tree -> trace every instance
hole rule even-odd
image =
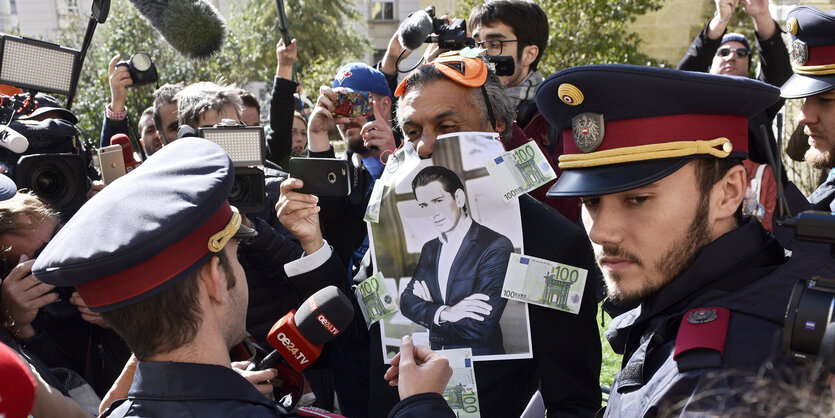
[[[638,46],[641,41],[638,34],[627,32],[626,26],[628,22],[633,22],[637,16],[660,8],[664,0],[551,0],[537,2],[542,7],[549,19],[550,32],[548,45],[537,68],[546,76],[565,68],[581,65],[596,64],[625,63],[643,65],[658,65],[662,63],[638,51]],[[457,14],[466,18],[474,6],[483,2],[482,0],[466,0],[459,2]]]
[[[205,61],[191,60],[174,51],[127,0],[112,0],[110,15],[105,23],[99,26],[85,61],[72,111],[80,118],[79,128],[96,143],[101,127],[104,108],[110,99],[107,70],[110,59],[118,52],[125,61],[134,53],[140,51],[149,53],[158,69],[160,84],[168,83],[206,81],[232,82],[241,85],[256,81],[265,81],[271,84],[276,66],[275,46],[280,37],[275,2],[259,0],[241,0],[225,18],[227,23],[226,39],[219,54]],[[369,41],[352,29],[358,17],[352,2],[343,0],[307,0],[288,2],[286,10],[290,32],[299,44],[298,73],[305,86],[317,91],[320,84],[328,83],[341,63],[359,60],[369,48]],[[152,104],[153,86],[137,87],[129,92],[127,106],[135,124],[142,109]],[[87,21],[85,17],[60,34],[58,41],[65,46],[80,47]]]

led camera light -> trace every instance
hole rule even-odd
[[[199,128],[199,136],[216,143],[224,149],[233,161],[234,166],[239,167],[256,166],[264,164],[265,154],[265,139],[262,127],[252,126],[218,126],[210,128]]]
[[[0,83],[46,92],[57,93],[68,95],[72,92],[72,88],[76,74],[79,51],[43,41],[9,35],[0,35]]]

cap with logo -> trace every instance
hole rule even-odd
[[[332,84],[332,88],[342,87],[352,91],[365,91],[391,97],[391,91],[383,73],[378,70],[363,63],[356,62],[343,65],[337,72],[337,74]]]
[[[792,38],[791,49],[791,64],[795,74],[781,87],[781,95],[785,98],[799,98],[811,96],[826,92],[835,88],[835,10],[825,12],[810,6],[799,6],[788,13],[786,27]]]
[[[183,138],[164,147],[139,167],[113,182],[88,201],[49,242],[33,266],[33,274],[43,282],[59,286],[74,286],[89,307],[96,311],[105,311],[129,305],[151,297],[180,280],[221,250],[230,239],[256,236],[254,230],[241,225],[241,215],[226,201],[234,183],[233,162],[219,145],[201,138]]]
[[[685,165],[690,159],[701,157],[746,159],[748,150],[748,119],[779,99],[779,90],[762,82],[743,77],[715,75],[659,68],[624,65],[595,65],[569,68],[551,76],[540,86],[536,98],[538,107],[549,123],[557,129],[563,142],[564,152],[559,159],[559,167],[565,171],[548,192],[549,196],[564,197],[609,194],[637,188],[665,177]]]
[[[54,112],[55,117],[66,120],[74,124],[78,124],[78,119],[73,113],[62,106],[55,97],[41,93],[38,93],[33,99],[35,108],[31,113],[25,114],[18,117],[18,119],[25,120],[33,119],[46,113],[50,112]]]

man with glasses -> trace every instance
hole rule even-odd
[[[468,19],[468,30],[479,46],[486,49],[486,55],[507,55],[514,59],[515,69],[513,75],[498,77],[506,87],[506,91],[516,111],[516,123],[521,130],[514,130],[513,138],[507,145],[509,149],[519,147],[531,139],[536,142],[557,173],[562,173],[557,166],[557,159],[562,153],[562,142],[558,140],[556,133],[538,111],[534,98],[536,91],[544,79],[536,68],[547,46],[549,34],[548,17],[536,2],[524,0],[492,0],[476,6],[472,11]],[[531,192],[533,197],[550,205],[571,221],[576,221],[579,217],[579,201],[573,198],[559,199],[547,197],[546,192],[553,181]]]
[[[738,4],[742,4],[743,9],[752,19],[755,31],[760,63],[759,80],[779,87],[792,75],[787,48],[781,36],[781,31],[769,12],[767,0],[715,0],[716,10],[713,17],[692,42],[686,54],[677,65],[678,70],[705,72],[721,75],[748,76],[751,65],[751,50],[749,42],[744,35],[736,33],[725,33]],[[761,164],[769,163],[769,151],[776,162],[780,156],[771,127],[773,120],[784,102],[778,101],[763,111],[751,117],[748,124],[749,150],[749,159]],[[767,129],[764,137],[761,126]],[[766,142],[769,148],[765,148]]]

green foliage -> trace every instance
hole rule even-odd
[[[579,65],[621,63],[644,65],[661,65],[665,64],[637,51],[641,40],[637,34],[627,32],[626,24],[635,20],[636,16],[659,9],[664,0],[550,0],[538,2],[549,18],[550,29],[548,46],[539,65],[540,71],[546,76],[565,68]],[[483,0],[465,0],[458,3],[457,15],[467,17],[474,6]]]
[[[79,128],[96,142],[100,132],[104,109],[110,98],[108,78],[108,62],[118,52],[125,61],[135,52],[142,51],[150,54],[158,70],[160,84],[181,82],[212,81],[228,82],[242,85],[257,81],[265,81],[270,85],[275,74],[276,60],[275,46],[280,38],[275,2],[259,0],[247,0],[233,6],[225,18],[227,23],[226,39],[220,54],[205,61],[191,60],[175,52],[127,0],[113,0],[107,21],[98,27],[85,61],[72,111],[80,118]],[[360,60],[369,49],[369,41],[352,29],[359,16],[350,0],[292,0],[286,2],[286,12],[290,33],[298,42],[299,54],[297,62],[298,76],[309,89],[317,91],[319,85],[329,82],[338,67],[345,62]],[[127,105],[134,124],[143,109],[152,104],[153,85],[130,89]],[[61,34],[58,40],[63,45],[79,48],[87,23],[87,18],[81,19]]]

